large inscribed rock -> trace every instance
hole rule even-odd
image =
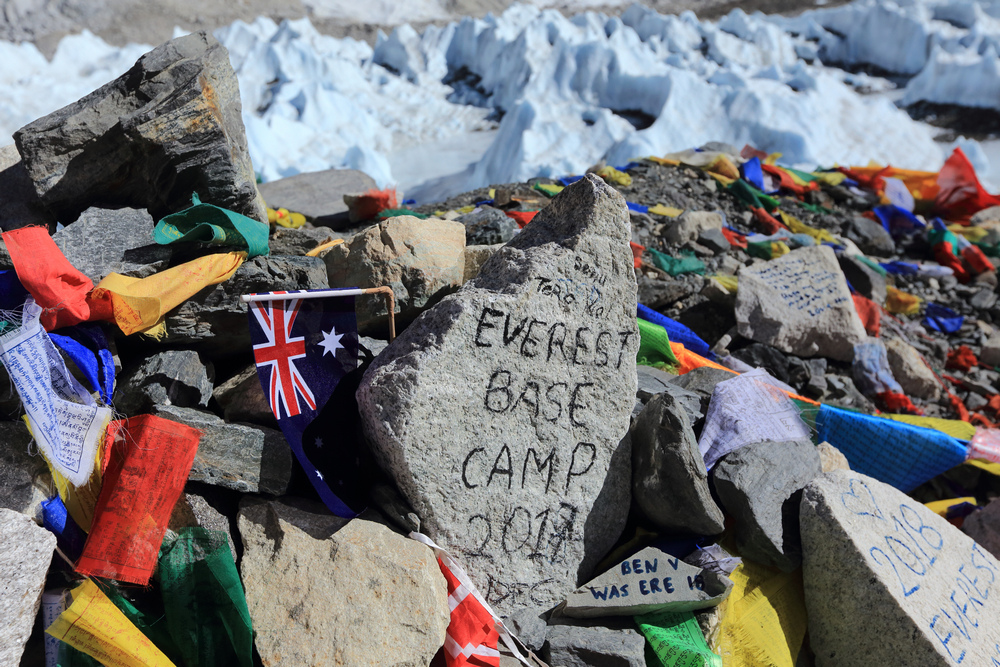
[[[635,318],[636,286],[629,244],[629,220],[624,198],[590,174],[561,193],[524,230],[486,262],[477,278],[418,318],[367,370],[357,394],[367,434],[381,463],[420,516],[423,531],[462,560],[480,591],[504,614],[523,606],[553,606],[589,577],[595,565],[620,534],[629,506],[630,450],[625,437],[637,387],[635,360],[639,339]]]
[[[894,488],[864,475],[848,471],[835,471],[814,479],[803,491],[800,516],[805,600],[808,614],[810,641],[818,667],[891,664],[902,667],[930,667],[938,665],[992,665],[1000,662],[1000,564],[992,555],[941,517]]]
[[[856,311],[847,282],[831,248],[823,245],[795,250],[780,258],[742,269],[739,274],[739,287],[735,312],[739,333],[743,336],[772,346],[784,352],[804,357],[823,356],[845,361],[852,361],[854,345],[866,339],[865,329]]]

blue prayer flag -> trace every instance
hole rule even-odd
[[[284,299],[250,302],[248,310],[250,333],[259,377],[264,393],[293,452],[322,500],[333,513],[344,518],[358,516],[331,489],[330,483],[337,478],[338,471],[330,469],[329,447],[324,451],[324,445],[333,445],[334,431],[309,428],[321,413],[342,378],[357,367],[358,339],[353,296],[330,298],[296,298],[296,295],[336,290],[300,290],[267,293]]]

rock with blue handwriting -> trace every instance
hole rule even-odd
[[[849,287],[832,249],[826,246],[815,246],[796,250],[777,259],[743,268],[739,274],[739,288],[735,312],[739,333],[744,337],[770,345],[784,352],[802,357],[824,356],[843,361],[852,361],[854,345],[866,339],[865,329],[856,311]]]
[[[818,477],[804,488],[800,516],[803,558],[803,577],[811,646],[815,654],[817,667],[886,665],[924,667],[951,665],[1000,665],[1000,564],[990,553],[938,515],[892,487],[855,472],[837,470]]]
[[[655,547],[648,547],[615,564],[612,568],[581,587],[568,596],[562,610],[565,615],[575,617],[632,616],[657,611],[692,611],[716,606],[727,596],[733,584],[727,577],[711,569],[694,566]]]

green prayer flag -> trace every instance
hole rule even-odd
[[[651,248],[646,250],[651,254],[655,266],[660,269],[675,277],[682,274],[689,273],[704,274],[706,270],[705,264],[691,253],[683,253],[679,256],[671,256]]]
[[[179,212],[168,215],[159,221],[154,229],[153,236],[157,244],[166,245],[179,241],[200,242],[222,245],[236,246],[247,249],[249,258],[269,254],[268,242],[269,226],[238,213],[210,204],[202,203],[196,192],[192,196],[192,206]]]
[[[430,216],[420,213],[408,208],[397,208],[395,209],[385,209],[381,211],[376,215],[376,219],[381,220],[401,216],[411,216],[420,219],[426,219]]]
[[[678,361],[672,352],[668,335],[665,329],[660,325],[637,318],[640,335],[640,345],[637,355],[637,363],[669,371],[677,367]]]
[[[681,612],[659,611],[634,617],[635,622],[653,649],[663,667],[722,667],[723,663],[721,657],[711,651],[708,646],[694,614],[689,611]]]
[[[252,626],[243,588],[224,532],[196,527],[181,529],[176,536],[165,538],[160,552],[158,573],[168,632],[182,655],[184,667],[210,667],[216,665],[238,665],[242,667],[252,667]]]

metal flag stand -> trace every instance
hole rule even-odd
[[[292,291],[281,293],[251,294],[242,295],[241,300],[245,303],[268,301],[277,301],[295,299],[306,299],[340,297],[355,296],[373,294],[381,294],[385,296],[389,322],[389,343],[395,338],[395,327],[394,312],[395,302],[393,290],[388,286],[382,286],[371,288],[353,288],[318,290]]]

